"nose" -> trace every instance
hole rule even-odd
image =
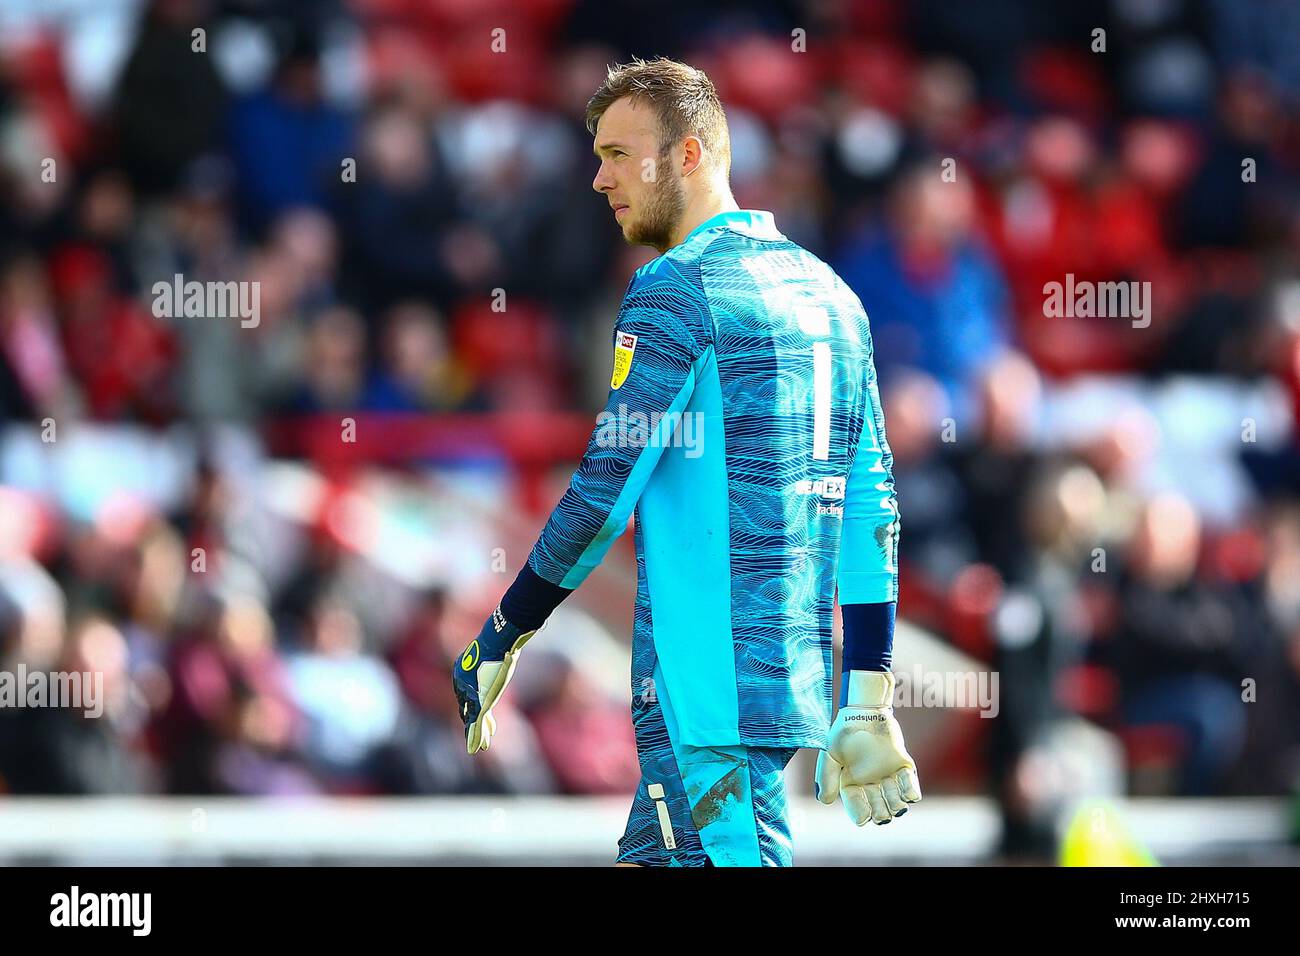
[[[612,176],[608,174],[605,161],[602,161],[592,184],[592,188],[599,193],[603,193],[613,189],[615,184]]]

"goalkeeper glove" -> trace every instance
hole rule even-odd
[[[478,637],[467,646],[453,669],[453,683],[461,716],[465,725],[467,750],[469,754],[488,749],[496,728],[491,709],[498,701],[512,677],[522,648],[541,628],[525,632],[506,621],[498,606],[483,627]]]
[[[844,676],[849,682],[845,706],[841,707],[829,731],[827,748],[819,754],[815,776],[816,797],[824,804],[832,805],[839,796],[855,825],[862,826],[870,819],[880,826],[907,812],[907,804],[920,802],[921,796],[915,763],[905,748],[901,730],[891,709],[895,680],[891,672],[851,670]]]

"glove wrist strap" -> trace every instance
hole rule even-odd
[[[846,706],[854,707],[881,708],[892,706],[895,684],[894,675],[888,671],[849,670],[843,677],[848,683]]]

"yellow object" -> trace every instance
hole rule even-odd
[[[1088,801],[1077,810],[1068,827],[1060,848],[1059,865],[1067,867],[1102,866],[1135,867],[1160,866],[1159,862],[1131,833],[1121,821],[1115,808],[1108,801]]]
[[[617,332],[614,357],[614,365],[611,380],[611,388],[619,389],[626,379],[630,370],[638,337],[628,333]]]

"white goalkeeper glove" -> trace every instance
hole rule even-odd
[[[487,750],[496,731],[496,723],[491,711],[513,676],[523,645],[546,626],[525,632],[504,620],[499,605],[483,627],[478,637],[466,648],[453,668],[453,684],[461,717],[465,726],[467,752],[472,755],[480,750]]]
[[[845,706],[840,708],[829,731],[827,748],[819,754],[815,776],[815,791],[818,800],[830,806],[840,797],[848,814],[857,826],[863,826],[869,819],[880,826],[905,813],[909,805],[922,799],[915,762],[906,750],[901,730],[891,708],[896,679],[891,672],[848,671],[849,684]]]

